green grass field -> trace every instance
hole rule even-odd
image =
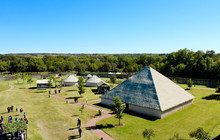
[[[0,82],[0,89],[5,89],[0,91],[0,116],[4,116],[6,122],[8,116],[12,114],[14,119],[16,116],[21,117],[17,111],[9,114],[7,112],[7,107],[12,105],[16,108],[23,108],[26,113],[29,120],[28,139],[45,139],[49,140],[72,139],[78,139],[78,132],[76,128],[76,123],[78,118],[81,118],[83,130],[82,139],[89,139],[94,140],[98,139],[91,131],[85,129],[85,123],[96,116],[97,112],[86,108],[82,116],[79,110],[80,106],[73,104],[67,104],[63,101],[47,96],[48,92],[48,89],[36,89],[36,81],[31,84],[24,83],[21,79],[18,84],[17,80]],[[164,118],[165,119],[150,120],[136,116],[125,114],[121,122],[125,125],[121,127],[112,127],[119,121],[113,117],[98,122],[98,125],[104,125],[103,130],[114,138],[120,140],[135,139],[143,139],[142,132],[145,128],[152,128],[155,132],[155,137],[152,139],[159,140],[170,139],[175,133],[179,133],[183,137],[189,139],[188,133],[199,127],[202,127],[209,132],[212,138],[217,137],[220,133],[220,94],[215,93],[215,89],[202,86],[191,87],[193,88],[187,91],[196,97],[193,105]],[[61,91],[67,91],[58,95],[68,99],[73,99],[73,97],[78,96],[77,86],[72,86],[70,87],[63,87]],[[99,99],[99,95],[93,94],[92,89],[97,89],[95,88],[86,87],[86,91],[79,100],[79,102],[84,102],[87,97],[90,100]],[[89,104],[103,109],[110,110],[102,106],[99,106],[98,102],[93,103],[87,103]],[[8,83],[14,86],[14,91],[4,91],[9,89]],[[187,86],[183,84],[179,85],[186,90]],[[109,82],[109,78],[104,78],[103,81]],[[114,86],[123,81],[124,79],[119,81]],[[53,87],[52,92],[55,91]]]
[[[203,127],[207,131],[209,132],[212,138],[217,137],[220,133],[220,94],[215,93],[215,89],[209,88],[202,86],[197,86],[192,88],[192,90],[188,90],[191,94],[195,96],[194,103],[193,105],[168,116],[162,119],[158,119],[153,121],[147,119],[134,116],[128,114],[124,114],[124,116],[121,122],[125,125],[121,127],[113,127],[102,129],[107,133],[112,136],[116,139],[124,140],[131,139],[135,140],[144,139],[142,133],[145,128],[152,128],[155,132],[155,137],[152,139],[159,140],[165,140],[171,138],[175,133],[179,133],[183,138],[192,139],[188,135],[188,133],[194,130],[199,127]],[[105,126],[110,125],[108,126],[114,125],[119,122],[117,119],[112,117],[98,122],[98,126],[102,124]],[[181,87],[186,88],[186,85],[180,85]],[[208,99],[204,99],[205,96]]]
[[[29,86],[29,84],[24,84],[21,81],[20,84],[17,84],[17,81],[7,81],[3,82],[0,82],[1,87],[6,87],[8,84],[8,82],[14,86],[14,91],[4,91],[0,92],[0,116],[4,117],[5,124],[9,115],[12,115],[15,120],[16,115],[19,118],[23,117],[17,112],[7,114],[7,107],[13,105],[15,111],[15,108],[23,108],[25,113],[26,113],[29,120],[28,133],[28,139],[35,140],[63,140],[74,139],[78,137],[78,130],[74,128],[76,128],[77,119],[80,118],[82,121],[82,129],[83,131],[81,139],[99,139],[90,131],[85,129],[85,123],[89,120],[95,117],[98,112],[91,110],[85,108],[82,116],[79,110],[80,106],[79,105],[67,104],[63,101],[53,98],[49,98],[48,96],[40,94],[35,94],[31,90],[27,89]]]

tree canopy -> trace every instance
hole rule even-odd
[[[201,51],[194,52],[194,51],[186,49],[182,49],[168,54],[161,54],[157,55],[151,54],[129,54],[101,55],[95,54],[91,55],[53,55],[46,55],[42,57],[31,56],[25,57],[27,56],[4,55],[0,55],[0,72],[7,72],[5,71],[14,72],[42,72],[46,71],[51,72],[62,72],[73,71],[82,72],[86,71],[95,72],[125,72],[129,73],[132,72],[136,72],[146,66],[150,66],[163,74],[167,76],[174,77],[181,77],[219,79],[220,77],[220,54],[215,54],[214,50],[209,50],[205,52]]]

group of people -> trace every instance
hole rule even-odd
[[[11,107],[7,107],[7,109],[8,113],[13,112],[14,106],[12,105]],[[17,108],[16,109],[17,111]]]
[[[9,117],[8,118],[8,123],[13,123],[13,121],[16,122],[21,121],[25,121],[27,126],[28,126],[28,120],[26,114],[22,108],[20,108],[20,114],[23,115],[23,119],[22,116],[19,120],[17,116],[14,120],[11,114]],[[23,131],[17,131],[19,132],[11,133],[12,138],[15,139],[20,140],[24,140],[25,138],[25,132]],[[1,116],[0,125],[0,140],[3,140],[6,136],[6,134],[4,134],[4,128],[3,126],[4,122],[4,118],[5,117]],[[8,113],[13,112],[13,110],[14,106],[9,107],[7,109]],[[18,112],[18,110],[16,107],[16,112]]]
[[[57,91],[57,87],[54,91],[55,95],[56,94],[61,92],[61,86]],[[51,90],[49,88],[49,98],[51,94]]]

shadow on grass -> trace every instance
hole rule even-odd
[[[207,96],[202,98],[202,99],[211,100],[220,100],[220,94],[214,94]]]
[[[78,117],[80,115],[72,115],[72,117]]]
[[[146,115],[137,113],[135,112],[130,111],[128,112],[129,111],[124,112],[130,115],[134,116],[145,119],[152,121],[154,121],[158,120],[158,118],[151,116]]]
[[[91,89],[91,90],[94,94],[98,94],[98,90],[96,89]]]
[[[37,89],[37,87],[30,87],[27,89]]]
[[[74,128],[70,128],[67,130],[73,130],[78,128],[76,127]]]
[[[104,105],[100,103],[95,103],[92,105],[105,108],[110,109],[111,109],[111,107],[106,105]]]
[[[74,99],[74,97],[66,97],[68,98],[64,98],[67,99]]]
[[[76,90],[67,90],[71,92],[72,91],[78,91]]]
[[[213,140],[220,140],[220,133],[219,135],[212,139]]]
[[[37,92],[33,92],[36,93],[45,93],[45,91],[39,91]]]
[[[95,114],[95,116],[101,116],[101,114],[97,113],[99,114]]]
[[[137,112],[128,111],[124,111],[124,113],[134,116],[135,116],[145,119],[152,121],[154,121],[158,119],[159,118],[151,117],[153,116],[148,116],[143,114],[135,113]],[[100,103],[94,103],[96,104],[92,104],[99,107],[107,108],[108,109],[113,109],[109,106],[107,106]],[[96,113],[95,117],[97,115]],[[112,112],[111,114],[113,114]]]
[[[8,114],[8,112],[2,112],[4,113],[0,113],[1,114]]]
[[[69,139],[67,140],[77,139],[81,137],[78,135],[72,135],[74,136],[69,136]]]
[[[107,125],[100,124],[102,125],[95,125],[100,129],[112,128],[115,127],[115,126],[111,124],[105,124]]]

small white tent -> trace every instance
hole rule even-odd
[[[49,81],[51,80],[47,79],[41,79],[43,80],[38,80],[36,81],[37,87],[38,88],[48,88],[49,86]]]
[[[78,85],[78,77],[77,79],[74,75],[70,75],[65,79],[63,80],[64,84],[64,86],[69,86]]]
[[[102,80],[95,75],[92,76],[94,77],[92,77],[86,81],[86,86],[89,87],[96,87],[99,82],[102,81]]]

